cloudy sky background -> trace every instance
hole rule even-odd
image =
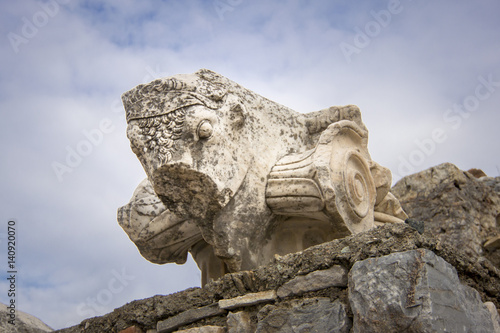
[[[128,202],[136,186],[146,175],[130,149],[125,133],[126,124],[119,96],[126,90],[155,78],[209,68],[270,99],[302,112],[314,111],[334,105],[356,104],[361,108],[364,121],[370,131],[369,147],[373,159],[393,171],[395,181],[406,175],[445,162],[450,162],[465,170],[476,166],[491,176],[500,176],[499,144],[500,100],[500,3],[494,0],[392,1],[305,1],[189,0],[185,1],[91,0],[1,1],[0,8],[0,111],[1,158],[0,167],[0,302],[8,303],[6,238],[7,221],[15,218],[17,230],[17,305],[20,310],[33,314],[55,329],[77,324],[87,317],[104,314],[129,301],[159,294],[167,294],[200,284],[200,274],[191,259],[186,265],[154,265],[143,259],[116,221],[116,209]],[[68,157],[76,149],[84,150],[86,156]],[[94,143],[89,144],[88,133],[94,133]],[[66,167],[56,172],[53,165]]]

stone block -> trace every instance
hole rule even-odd
[[[126,329],[119,332],[120,333],[143,333],[143,330],[135,326],[131,326]]]
[[[292,301],[289,307],[280,307],[271,305],[267,305],[261,309],[258,315],[259,320],[256,333],[278,333],[301,332],[318,332],[341,333],[348,333],[351,327],[351,322],[346,313],[345,306],[338,300],[332,303],[329,298],[323,297],[318,298],[312,298]]]
[[[303,276],[298,276],[284,284],[277,290],[278,297],[283,298],[293,295],[299,295],[306,292],[324,289],[330,287],[347,287],[348,278],[347,277],[348,273],[346,269],[338,264],[328,269],[312,272]]]
[[[191,309],[183,312],[179,314],[157,323],[157,329],[158,333],[168,333],[174,331],[181,326],[189,324],[204,318],[220,315],[226,312],[226,311],[220,308],[217,303],[215,303],[210,305],[203,307],[195,309]]]
[[[444,163],[423,171],[405,177],[396,183],[391,191],[400,201],[404,209],[411,218],[418,221],[425,221],[425,234],[434,236],[444,245],[459,249],[476,260],[481,256],[488,255],[483,248],[483,244],[498,233],[496,218],[499,212],[500,194],[495,188],[499,188],[500,178],[486,177],[476,178],[467,172],[450,163]],[[486,246],[491,249],[495,246],[493,241]],[[492,260],[495,264],[499,265],[500,261]]]
[[[255,326],[253,322],[252,324],[251,318],[249,313],[244,311],[237,312],[230,312],[227,317],[228,333],[251,333],[255,332]]]
[[[265,291],[256,293],[252,293],[230,299],[224,299],[219,301],[219,308],[228,310],[233,309],[240,307],[250,306],[275,300],[277,297],[275,290]]]
[[[500,249],[500,235],[498,235],[487,240],[484,245],[484,248],[490,251],[494,251],[498,249]]]
[[[225,329],[224,327],[216,326],[204,326],[200,327],[196,327],[184,330],[178,331],[176,332],[179,333],[225,333]]]
[[[460,284],[455,268],[429,250],[419,249],[356,262],[349,273],[349,299],[353,315],[353,333],[377,332],[494,332],[494,328],[490,313],[481,300],[478,292],[473,288]]]
[[[484,304],[488,309],[491,315],[491,316],[493,323],[494,329],[494,333],[500,333],[500,311],[498,310],[497,309],[494,303],[490,302],[485,302]]]

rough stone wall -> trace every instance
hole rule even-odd
[[[406,177],[399,181],[392,189],[392,193],[398,198],[409,217],[421,221],[425,221],[425,234],[436,237],[440,241],[455,248],[461,248],[467,255],[477,258],[484,256],[491,260],[500,268],[500,177],[488,177],[481,173],[463,171],[448,162],[440,165]],[[490,246],[483,247],[489,241]]]
[[[318,245],[297,253],[276,257],[267,265],[254,270],[228,274],[202,288],[193,288],[174,294],[133,301],[104,316],[85,320],[79,325],[59,331],[64,333],[83,332],[153,333],[176,332],[192,333],[303,332],[500,332],[499,312],[500,306],[500,229],[498,223],[500,208],[500,179],[463,171],[450,164],[444,164],[407,177],[396,184],[392,191],[401,201],[409,216],[422,222],[425,230],[422,234],[410,225],[418,227],[420,223],[390,224],[349,237]]]
[[[475,260],[431,237],[421,235],[413,228],[405,224],[389,224],[364,233],[312,247],[301,252],[275,258],[272,263],[254,270],[228,274],[202,288],[189,289],[175,294],[134,301],[104,316],[85,320],[79,325],[59,331],[64,333],[83,332],[119,332],[132,327],[139,332],[170,332],[203,327],[199,332],[294,332],[289,327],[294,327],[299,331],[300,324],[293,319],[299,315],[302,324],[323,323],[328,322],[340,332],[359,331],[359,318],[352,309],[358,309],[352,303],[349,291],[353,282],[346,283],[346,272],[353,279],[352,269],[357,262],[413,250],[424,251],[435,254],[451,265],[446,270],[458,273],[456,278],[468,291],[475,290],[469,298],[475,300],[475,312],[479,313],[478,318],[485,318],[485,305],[500,307],[500,272],[487,260]],[[424,280],[417,278],[413,284],[419,290],[429,290],[422,287]],[[380,320],[391,318],[380,312]],[[418,329],[412,332],[432,332]],[[425,300],[422,296],[415,301]],[[490,319],[489,324],[493,325],[494,320]],[[387,294],[386,289],[380,296]],[[458,310],[456,315],[463,315]],[[391,285],[390,281],[382,282]]]

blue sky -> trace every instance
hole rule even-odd
[[[76,324],[87,317],[104,314],[125,303],[136,299],[174,292],[198,285],[200,277],[195,264],[191,261],[184,265],[154,265],[143,259],[116,221],[116,209],[128,202],[136,186],[146,175],[130,149],[125,133],[126,125],[119,95],[136,85],[161,77],[209,68],[268,98],[302,112],[311,112],[334,105],[356,104],[361,108],[364,121],[370,131],[369,146],[373,160],[393,170],[394,182],[406,175],[445,162],[452,162],[462,169],[481,168],[490,176],[500,176],[499,144],[500,102],[500,2],[489,0],[472,2],[464,0],[425,1],[421,0],[361,1],[250,1],[246,0],[186,1],[134,1],[27,0],[0,3],[0,111],[1,183],[0,218],[0,302],[8,303],[6,275],[6,244],[7,220],[16,218],[18,231],[18,305],[20,310],[33,314],[54,328]],[[66,165],[64,172],[55,170],[54,165]]]

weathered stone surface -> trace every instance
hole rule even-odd
[[[500,267],[500,250],[497,254],[483,251],[483,245],[488,239],[500,235],[500,225],[498,221],[500,214],[500,177],[493,178],[487,177],[477,178],[468,172],[462,171],[452,164],[445,163],[424,171],[403,178],[392,188],[392,192],[400,201],[404,209],[411,218],[421,221],[425,221],[425,233],[434,236],[443,243],[462,250],[468,255],[477,258],[483,255]]]
[[[0,303],[0,332],[7,333],[35,333],[52,332],[53,330],[39,319],[31,315],[16,309],[15,317],[14,322],[16,324],[13,325],[8,322],[11,317],[9,317],[10,312],[5,304]]]
[[[485,305],[489,311],[491,315],[492,323],[493,321],[494,331],[496,333],[500,333],[500,312],[492,302],[484,302]]]
[[[499,249],[500,249],[500,235],[498,235],[487,240],[484,245],[484,248],[489,251],[495,251]]]
[[[250,306],[262,303],[273,301],[277,298],[276,291],[274,290],[265,291],[256,293],[252,293],[230,299],[223,299],[219,301],[219,307],[226,310],[238,308],[239,307]]]
[[[351,323],[346,313],[345,306],[338,300],[332,303],[329,298],[321,297],[323,298],[312,298],[290,302],[290,307],[279,307],[271,305],[267,305],[259,312],[258,317],[259,321],[255,332],[264,333],[275,333],[280,332],[284,333],[295,332],[315,332],[348,333],[351,327]]]
[[[230,312],[227,317],[227,321],[228,333],[254,333],[256,328],[254,323],[252,321],[249,313],[245,311],[240,311],[238,312]]]
[[[177,75],[140,85],[122,95],[128,125],[127,133],[132,149],[142,164],[148,178],[140,184],[129,204],[118,210],[118,221],[145,258],[156,263],[184,262],[189,251],[201,269],[203,284],[228,272],[253,269],[268,262],[274,255],[292,253],[334,239],[365,231],[379,224],[401,222],[407,217],[396,198],[390,192],[391,172],[374,162],[368,152],[368,132],[361,119],[361,114],[357,106],[334,107],[306,114],[299,113],[263,97],[212,71],[201,70],[193,74]]]
[[[182,326],[199,320],[205,318],[218,315],[225,313],[225,311],[219,307],[217,303],[215,303],[204,307],[193,309],[188,310],[179,314],[162,321],[158,322],[157,327],[158,333],[167,333],[172,332],[178,328]]]
[[[423,221],[419,221],[409,218],[405,220],[405,222],[416,230],[421,234],[423,234],[425,230],[425,226]]]
[[[494,328],[490,313],[482,301],[477,291],[461,284],[454,268],[448,263],[430,251],[421,249],[399,253],[395,253],[382,257],[360,261],[354,264],[349,274],[349,299],[354,316],[353,327],[353,332],[472,332],[492,332]]]
[[[486,173],[484,173],[484,171],[480,169],[474,168],[467,170],[467,172],[474,176],[476,178],[487,177]]]
[[[197,327],[184,330],[176,331],[179,333],[225,333],[226,331],[224,327],[216,326],[203,326],[201,327]]]
[[[131,326],[126,329],[119,332],[120,333],[143,333],[144,331],[139,328],[135,326]]]
[[[153,188],[148,179],[144,179],[137,187],[130,202],[125,206],[121,207],[118,212],[118,221],[121,227],[125,230],[129,237],[137,246],[140,251],[142,256],[153,263],[160,264],[171,262],[182,264],[186,262],[188,250],[202,239],[199,229],[194,222],[180,218],[168,211],[165,206],[155,193]],[[163,248],[169,248],[169,251],[164,251]],[[190,237],[185,237],[185,235],[190,235]]]
[[[336,265],[328,269],[316,271],[303,276],[298,276],[281,286],[277,291],[278,297],[283,298],[293,295],[300,295],[306,292],[318,290],[336,286],[337,287],[347,287],[347,277],[348,271],[342,266]]]

